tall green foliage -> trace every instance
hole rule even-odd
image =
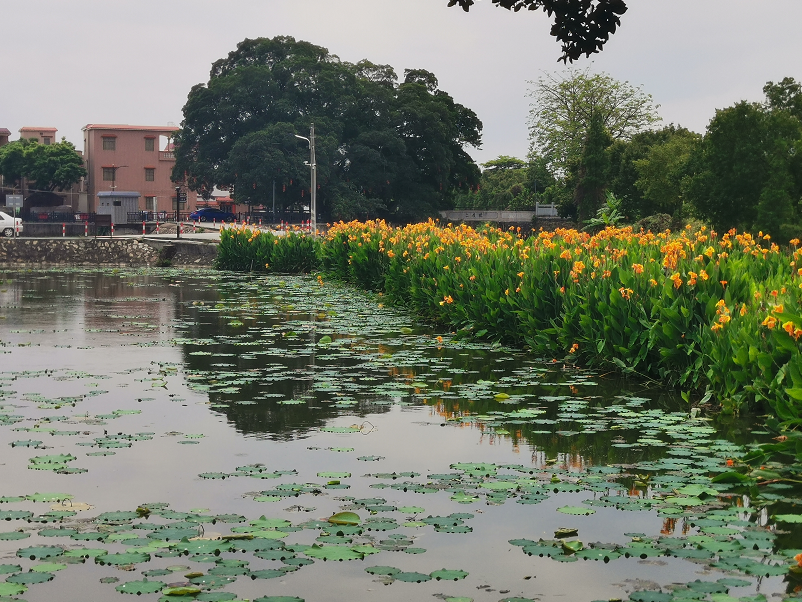
[[[308,135],[310,123],[315,123],[318,210],[328,217],[345,218],[379,214],[405,220],[427,216],[446,206],[453,190],[477,185],[480,171],[464,149],[480,145],[482,124],[473,111],[457,103],[439,87],[435,74],[422,70],[407,70],[401,83],[392,67],[364,61],[354,64],[341,61],[325,48],[287,37],[245,40],[229,55],[213,64],[208,83],[193,86],[184,108],[184,119],[177,137],[175,176],[182,179],[186,173],[190,188],[209,195],[214,186],[229,188],[237,201],[252,204],[271,202],[274,182],[278,208],[308,204],[310,179],[308,146],[293,135]]]
[[[578,169],[576,187],[574,193],[574,202],[577,207],[578,220],[584,222],[594,216],[599,208],[603,205],[610,174],[610,159],[607,149],[611,145],[612,140],[603,123],[603,116],[599,113],[595,113],[591,118],[589,129],[587,133]]]
[[[799,155],[802,150],[802,122],[792,111],[772,105],[781,101],[770,99],[767,105],[743,102],[719,111],[709,125],[704,139],[688,160],[693,172],[687,183],[687,196],[701,216],[720,228],[736,227],[741,229],[770,231],[778,236],[792,235],[802,222],[799,205],[802,194],[802,165]]]
[[[63,139],[60,143],[46,145],[34,140],[21,139],[0,147],[0,172],[8,182],[19,181],[23,176],[31,181],[37,189],[48,191],[68,189],[87,175],[81,156],[77,153],[73,144]]]

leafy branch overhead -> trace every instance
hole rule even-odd
[[[554,19],[550,34],[561,42],[563,54],[559,60],[565,62],[577,60],[583,53],[586,57],[601,51],[604,45],[620,24],[620,16],[628,10],[624,0],[492,0],[493,4],[516,12],[522,9],[533,11],[541,9]],[[448,7],[457,4],[467,12],[474,3],[474,0],[449,0]]]

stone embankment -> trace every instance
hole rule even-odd
[[[212,266],[217,252],[217,244],[204,242],[132,238],[73,238],[51,239],[16,238],[0,239],[0,264],[6,266],[44,266],[59,265],[82,266]]]

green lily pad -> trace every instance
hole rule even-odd
[[[9,582],[0,582],[0,596],[16,596],[21,594],[28,590],[25,585]]]
[[[421,583],[424,582],[429,581],[433,578],[430,575],[417,572],[399,572],[393,575],[392,574],[393,579],[405,582]]]
[[[18,531],[14,531],[10,532],[6,532],[0,533],[0,540],[16,540],[25,539],[30,537],[30,533],[26,532]]]
[[[5,582],[26,585],[48,582],[54,578],[54,574],[47,572],[28,572],[26,573],[19,573],[9,576]]]
[[[303,551],[303,554],[309,557],[323,560],[325,561],[330,560],[335,561],[356,560],[364,558],[364,554],[344,546],[326,545],[320,546],[315,545]]]
[[[774,520],[782,522],[791,523],[802,523],[802,514],[784,514],[780,515],[773,515]]]
[[[596,511],[593,509],[585,507],[569,506],[566,506],[558,508],[557,507],[557,511],[568,515],[585,516],[594,514]]]
[[[104,555],[95,557],[95,563],[99,564],[122,565],[135,564],[144,562],[148,562],[151,558],[150,554],[144,553],[110,553]]]
[[[403,572],[399,569],[394,567],[386,566],[373,566],[365,569],[366,572],[370,574],[384,576],[391,576],[401,572]]]
[[[353,512],[341,512],[333,515],[327,519],[328,522],[335,525],[359,525],[361,521],[359,515]]]
[[[22,558],[28,558],[32,560],[49,558],[59,556],[64,553],[64,549],[56,546],[34,546],[17,550],[16,555]]]
[[[34,493],[36,494],[27,495],[26,499],[37,502],[60,502],[58,501],[73,499],[73,495],[65,493]]]
[[[177,587],[166,587],[161,590],[163,595],[166,596],[180,597],[187,596],[195,596],[201,593],[202,589],[198,587],[190,586],[181,586]],[[198,598],[192,598],[196,600]]]
[[[7,511],[0,511],[0,520],[4,520],[8,521],[15,520],[27,520],[33,517],[33,513],[28,511],[11,510]]]
[[[120,592],[139,595],[143,594],[159,592],[167,585],[160,581],[148,581],[146,577],[139,581],[131,581],[118,585],[115,589]]]
[[[460,570],[452,570],[442,569],[430,573],[431,577],[437,580],[450,580],[457,581],[466,577],[470,573]]]
[[[266,569],[262,570],[252,571],[249,576],[253,579],[269,579],[281,577],[285,576],[287,574],[285,572],[280,570],[274,569]]]

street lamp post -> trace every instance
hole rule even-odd
[[[315,143],[314,124],[312,123],[310,127],[310,137],[308,138],[296,134],[294,137],[305,140],[309,143],[310,153],[311,187],[310,216],[310,227],[313,237],[317,236],[316,203],[316,170],[315,147]]]
[[[118,169],[129,167],[126,165],[115,166],[113,163],[111,167],[112,171],[112,180],[111,189],[113,193],[116,189],[116,174]]]

